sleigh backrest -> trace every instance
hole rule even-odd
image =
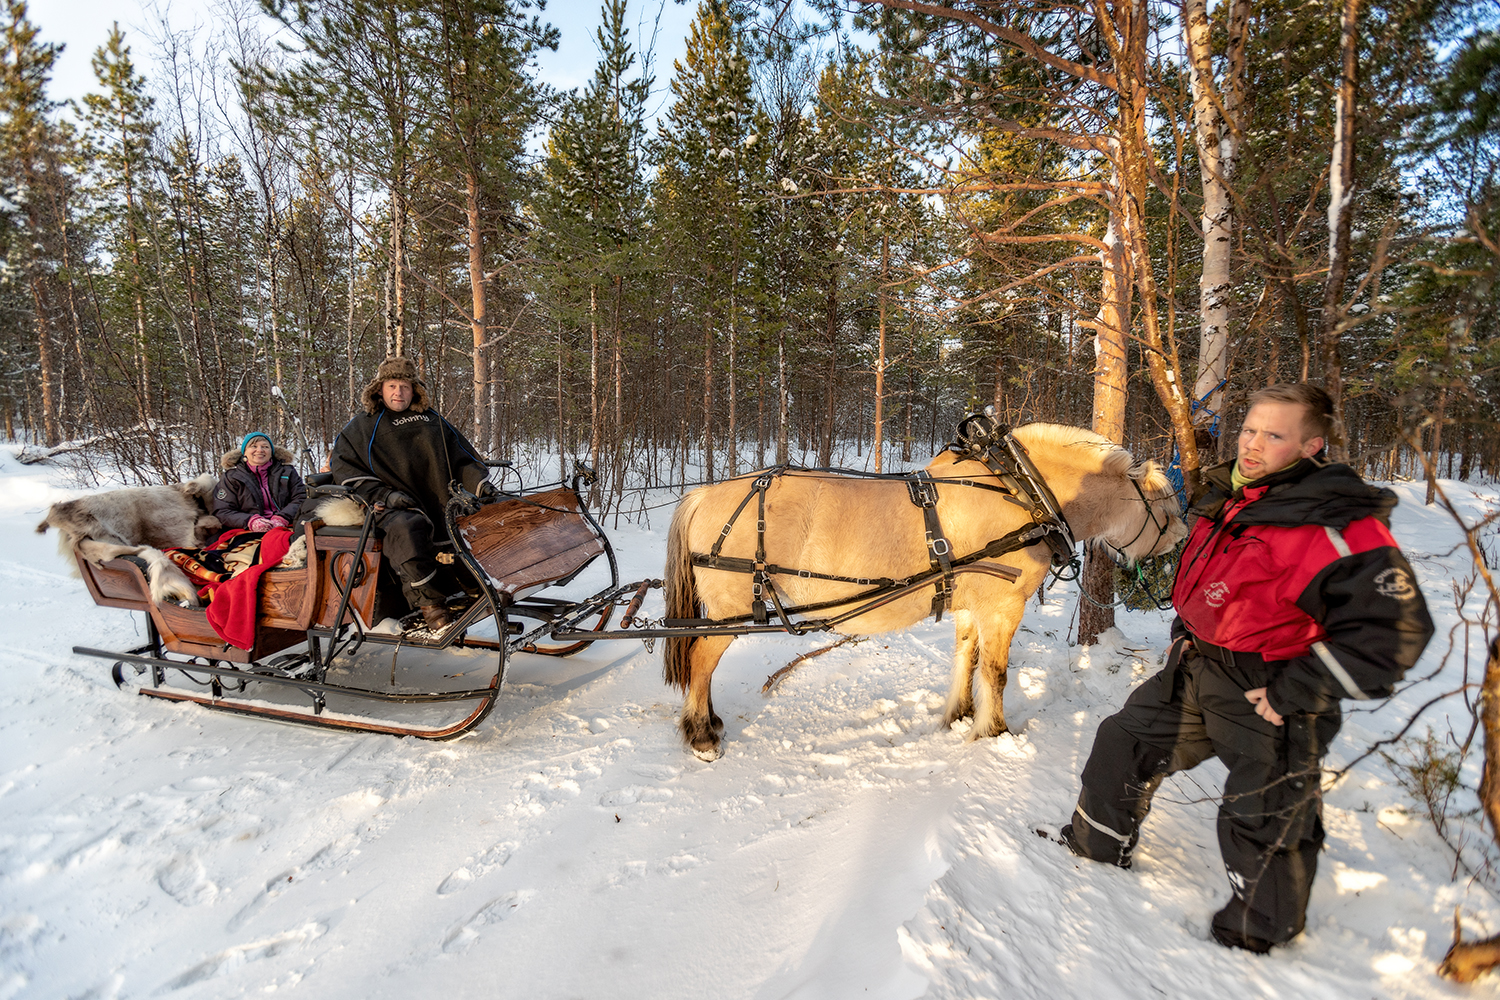
[[[462,543],[501,591],[514,599],[548,584],[567,580],[605,551],[604,543],[582,512],[579,496],[570,489],[558,489],[487,504],[474,514],[457,519]]]

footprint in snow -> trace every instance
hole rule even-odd
[[[206,871],[199,859],[193,854],[178,854],[159,869],[156,876],[157,885],[178,903],[190,907],[211,901],[218,893],[218,887],[207,878]]]
[[[442,943],[442,952],[450,954],[462,954],[471,948],[478,940],[484,928],[507,919],[513,912],[537,894],[531,890],[519,890],[490,901],[466,920],[449,931]]]
[[[671,789],[636,785],[631,785],[604,793],[600,799],[601,806],[614,807],[639,803],[655,803],[664,802],[672,798],[674,794]]]
[[[327,927],[320,923],[310,922],[297,928],[257,941],[232,947],[213,955],[172,979],[156,991],[156,996],[172,992],[224,974],[250,962],[277,956],[296,949],[326,934]]]
[[[698,867],[702,864],[702,860],[693,855],[685,853],[679,853],[667,859],[665,863],[666,870],[673,874],[680,874]]]
[[[449,874],[439,886],[436,893],[441,896],[452,894],[466,888],[475,881],[495,869],[505,865],[514,849],[515,845],[508,842],[503,842],[494,845],[477,857]]]
[[[236,932],[270,903],[275,898],[310,874],[326,869],[347,855],[348,850],[360,842],[358,838],[347,836],[338,841],[327,844],[311,856],[302,864],[281,872],[267,881],[262,890],[227,922],[226,929],[231,932]]]

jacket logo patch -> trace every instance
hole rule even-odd
[[[1416,588],[1414,582],[1408,574],[1402,568],[1392,567],[1383,571],[1376,576],[1374,582],[1377,592],[1385,596],[1404,601],[1413,598],[1416,594]]]
[[[1216,581],[1207,585],[1203,591],[1205,602],[1211,607],[1217,608],[1222,607],[1231,589],[1225,581]]]
[[[217,491],[217,496],[219,499],[223,499],[227,498],[227,492],[222,488]]]

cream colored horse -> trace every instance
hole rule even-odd
[[[904,579],[930,569],[922,510],[911,502],[902,482],[790,471],[775,478],[765,496],[765,556],[768,564],[846,577]],[[1059,503],[1076,540],[1103,540],[1132,560],[1169,551],[1186,533],[1171,484],[1155,462],[1136,463],[1128,451],[1087,430],[1048,424],[1030,424],[1013,430]],[[1015,583],[978,571],[956,576],[951,605],[957,633],[953,677],[944,722],[975,714],[972,739],[1006,732],[1003,708],[1009,649],[1026,603],[1049,572],[1051,550],[1040,542],[994,559],[1021,572]],[[752,581],[750,574],[692,565],[692,554],[707,554],[753,484],[751,478],[741,478],[694,490],[678,506],[670,528],[665,576],[666,617],[722,619],[750,614]],[[944,451],[926,469],[939,482],[937,512],[956,559],[1032,522],[1028,513],[998,492],[940,481],[965,478],[992,484],[997,480],[984,464]],[[686,692],[680,722],[683,737],[698,756],[709,761],[719,757],[723,724],[711,706],[711,677],[733,636],[668,638],[665,648],[665,680]],[[935,585],[926,587],[837,625],[846,634],[873,634],[911,626],[931,614]],[[811,604],[855,595],[870,587],[782,574],[772,578],[785,606]],[[719,551],[726,557],[751,558],[755,555],[757,502],[749,501]],[[973,678],[977,666],[982,680],[975,713]],[[816,613],[829,616],[858,606],[853,604]]]

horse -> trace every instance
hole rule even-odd
[[[923,511],[901,480],[841,476],[825,472],[768,470],[774,477],[764,492],[764,539],[749,516],[747,526],[731,530],[737,510],[746,508],[747,481],[767,472],[698,488],[683,498],[670,524],[664,582],[667,619],[746,617],[752,607],[752,577],[745,572],[693,564],[721,537],[720,555],[787,568],[769,579],[784,604],[822,604],[870,590],[868,585],[799,575],[797,569],[854,579],[906,579],[929,570],[931,560]],[[1136,462],[1129,451],[1086,429],[1034,422],[1011,431],[1058,503],[1062,517],[1077,540],[1106,545],[1124,565],[1170,551],[1186,534],[1177,496],[1164,471],[1153,461]],[[1007,732],[1003,706],[1010,644],[1028,600],[1049,573],[1052,551],[1043,540],[1004,555],[1014,583],[994,573],[1008,568],[986,559],[954,578],[950,601],[956,633],[955,658],[943,725],[973,715],[972,740]],[[925,466],[937,494],[936,513],[956,559],[1033,522],[1033,514],[997,488],[993,468],[952,444]],[[679,725],[685,742],[698,757],[711,761],[721,756],[723,724],[711,705],[711,676],[734,636],[668,637],[664,650],[664,680],[685,693]],[[845,635],[875,634],[912,626],[934,612],[935,582],[834,625]],[[860,600],[826,609],[831,616],[860,607]],[[976,669],[981,677],[976,711],[973,686]]]
[[[214,476],[206,474],[190,481],[168,486],[130,487],[53,503],[36,531],[44,534],[51,526],[59,529],[59,553],[70,560],[76,555],[98,564],[120,556],[144,560],[152,599],[197,605],[196,587],[160,549],[175,547],[196,548],[210,541],[222,531],[221,522],[207,511],[207,501],[218,484]]]

